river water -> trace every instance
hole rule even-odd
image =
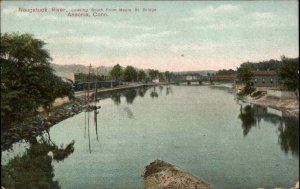
[[[225,189],[291,187],[299,180],[299,120],[289,116],[280,111],[264,107],[244,103],[236,99],[234,95],[228,92],[228,88],[223,86],[165,86],[161,87],[136,89],[113,95],[109,98],[102,99],[96,104],[102,106],[97,112],[83,112],[52,127],[48,133],[33,142],[21,142],[14,145],[12,150],[2,152],[2,179],[3,183],[9,186],[18,186],[15,188],[60,188],[64,189],[89,188],[131,189],[143,188],[143,174],[145,166],[156,159],[167,161],[208,182],[215,188]],[[63,149],[60,158],[51,159],[49,151],[54,146],[58,149]],[[4,176],[11,172],[12,177]],[[75,144],[71,143],[74,139]]]

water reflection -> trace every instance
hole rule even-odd
[[[172,88],[170,87],[172,86],[167,86],[166,89],[166,95],[172,94],[173,92]]]
[[[126,99],[127,104],[132,104],[137,95],[137,91],[134,89],[135,90],[130,90],[126,91],[124,95]]]
[[[120,105],[121,103],[121,95],[119,94],[112,94],[111,98],[116,105]]]
[[[158,98],[158,94],[156,90],[156,87],[153,87],[153,89],[150,94],[150,97],[153,98]]]
[[[86,134],[87,134],[88,140],[88,149],[90,154],[92,152],[91,139],[91,135],[90,131],[91,133],[90,124],[90,114],[93,114],[94,116],[94,124],[96,137],[97,141],[99,141],[98,128],[98,116],[99,112],[98,110],[95,110],[91,111],[86,111],[84,112],[85,118],[84,125],[85,129],[84,133],[84,138],[86,138]]]
[[[249,132],[251,128],[251,127],[256,126],[256,120],[254,115],[254,111],[252,107],[249,105],[247,105],[247,106],[243,108],[241,104],[240,113],[238,117],[241,119],[242,123],[243,133],[245,137]]]
[[[122,92],[116,93],[111,94],[110,97],[116,106],[121,104],[121,97],[124,96],[127,104],[132,104],[135,99],[137,96],[141,97],[145,97],[146,94],[149,89],[151,89],[150,93],[149,93],[151,98],[158,98],[159,95],[157,91],[158,91],[156,86],[150,88],[148,87],[143,87],[136,89],[130,89]],[[163,87],[165,86],[158,86],[159,90],[159,92],[162,96],[165,87],[165,95],[168,95],[173,93],[171,86],[167,85],[169,86]],[[104,97],[104,98],[109,96],[101,96]],[[125,111],[127,111],[126,109]]]
[[[294,155],[299,156],[299,119],[294,117],[289,116],[280,111],[273,109],[257,105],[245,105],[243,108],[243,104],[240,104],[241,107],[239,116],[238,117],[242,122],[242,127],[244,136],[246,136],[250,131],[252,127],[259,127],[261,120],[272,123],[272,124],[278,126],[278,142],[282,149],[286,154],[290,152]]]
[[[128,117],[128,118],[132,119],[133,117],[133,113],[129,107],[125,106],[124,108],[123,106],[123,109],[126,113]]]
[[[23,189],[27,188],[48,189],[59,189],[60,187],[58,181],[53,180],[54,176],[54,169],[52,165],[52,160],[56,160],[58,162],[62,161],[74,152],[74,140],[64,148],[63,147],[59,148],[57,145],[52,142],[49,134],[48,139],[43,135],[39,141],[35,138],[31,138],[29,142],[30,146],[22,156],[17,156],[13,158],[5,165],[1,165],[1,175],[2,185],[6,188],[18,188]]]
[[[147,87],[141,87],[143,88],[139,88],[138,93],[140,97],[144,97],[144,96],[146,93],[148,89]]]
[[[300,156],[299,155],[299,125],[297,124],[295,124],[295,119],[286,117],[283,120],[284,124],[281,124],[279,128],[278,127],[279,132],[279,136],[278,140],[282,150],[287,154],[289,152],[290,152],[294,155]]]
[[[160,94],[162,94],[163,90],[163,86],[161,85],[159,86]]]
[[[97,141],[99,141],[98,134],[98,127],[97,123],[98,119],[97,121],[98,116],[96,116],[100,113],[98,112],[100,111],[94,110],[94,122],[96,135]]]

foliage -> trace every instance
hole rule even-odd
[[[148,73],[151,80],[156,79],[159,75],[159,71],[157,70],[150,69]]]
[[[167,71],[164,72],[165,78],[168,82],[172,81],[170,80],[173,79],[173,74],[174,73]]]
[[[132,66],[127,66],[124,71],[123,78],[124,76],[124,81],[128,82],[132,82],[137,80],[137,73],[136,69]]]
[[[1,130],[10,125],[14,121],[21,121],[23,118],[36,112],[36,111],[39,106],[44,106],[47,110],[55,99],[56,98],[66,96],[73,97],[72,85],[63,81],[60,77],[54,75],[50,64],[51,58],[47,50],[44,49],[45,42],[35,38],[30,34],[6,33],[1,36],[1,49],[0,53],[1,65],[1,104],[4,104],[1,107]]]
[[[110,75],[116,79],[116,80],[120,80],[120,79],[122,75],[122,71],[123,73],[122,67],[118,64],[114,66],[110,72]]]
[[[138,72],[138,76],[137,76],[139,81],[144,81],[145,80],[147,76],[145,72],[146,71],[141,70],[139,71]]]
[[[242,91],[242,94],[245,95],[251,94],[255,89],[254,90],[252,80],[254,76],[253,72],[254,68],[254,66],[252,64],[248,63],[242,63],[238,69],[237,69],[239,81],[240,80],[245,86]]]
[[[298,89],[299,83],[299,58],[294,59],[288,58],[287,58],[283,56],[282,59],[282,65],[279,70],[279,76],[282,84],[289,90],[294,90]]]
[[[232,69],[227,69],[229,70],[223,69],[221,70],[220,70],[215,74],[218,75],[225,75],[236,74],[236,71]]]

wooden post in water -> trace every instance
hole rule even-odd
[[[91,63],[89,67],[88,80],[88,89],[87,93],[88,103],[89,101],[89,93],[90,87],[90,83],[89,78],[90,80],[90,75]]]
[[[97,80],[98,72],[98,68],[95,75],[96,79],[95,77],[95,87],[94,100],[94,104],[96,108],[97,93]]]

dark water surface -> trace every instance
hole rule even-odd
[[[285,187],[292,187],[299,179],[299,120],[274,109],[246,104],[236,100],[233,94],[228,93],[227,88],[221,87],[197,86],[166,86],[154,88],[131,90],[121,94],[114,94],[109,98],[101,100],[97,104],[103,107],[96,112],[83,112],[52,127],[44,136],[30,142],[16,143],[11,151],[2,152],[2,182],[6,185],[18,188],[58,188],[66,189],[81,188],[98,188],[127,189],[143,188],[143,172],[145,166],[156,159],[160,159],[178,166],[190,173],[207,181],[215,188],[263,188]],[[50,156],[50,150],[54,156],[54,160]]]

